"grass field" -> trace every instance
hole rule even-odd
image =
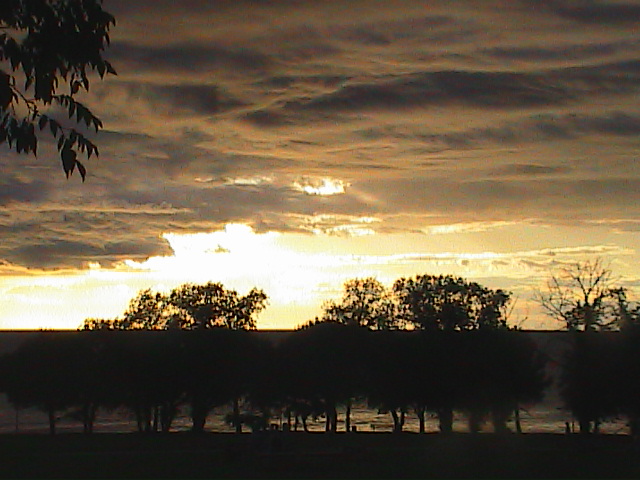
[[[640,478],[640,449],[629,436],[606,435],[592,436],[540,434],[509,435],[479,434],[427,435],[378,433],[322,434],[273,432],[260,434],[202,434],[176,433],[161,435],[128,434],[60,435],[53,437],[42,435],[0,435],[0,475],[4,478]]]

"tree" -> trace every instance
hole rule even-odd
[[[367,365],[369,372],[366,392],[369,406],[377,408],[380,413],[390,413],[393,421],[393,431],[397,433],[402,432],[405,421],[405,416],[412,405],[420,421],[420,431],[424,432],[424,410],[419,399],[423,389],[431,385],[429,378],[434,371],[431,359],[433,352],[428,346],[419,342],[416,332],[404,331],[400,330],[376,332],[372,339],[373,344],[371,356],[368,360]]]
[[[172,380],[165,385],[157,385],[152,379],[175,378],[176,362],[167,365],[163,362],[155,363],[159,357],[157,350],[146,350],[135,362],[135,368],[126,375],[133,378],[131,391],[133,396],[129,403],[135,410],[140,430],[157,430],[159,416],[163,431],[168,430],[179,402],[185,400],[190,404],[194,431],[199,432],[203,431],[209,411],[223,400],[233,400],[233,418],[239,418],[239,401],[246,392],[248,378],[245,357],[237,358],[234,353],[244,350],[246,355],[251,350],[248,343],[236,343],[238,337],[223,333],[214,335],[195,337],[196,341],[182,347],[170,343],[167,348],[194,350],[183,352],[178,360],[189,357],[179,375],[185,382],[186,399],[182,398],[172,386],[176,381]],[[256,330],[255,315],[267,306],[267,297],[264,291],[254,288],[245,296],[241,296],[234,290],[226,290],[222,284],[209,282],[203,285],[185,284],[165,295],[148,289],[140,291],[130,303],[123,317],[110,320],[89,318],[83,323],[82,330]],[[231,342],[223,348],[215,341],[220,338],[227,339]],[[226,362],[220,361],[219,353],[225,351]],[[241,431],[241,425],[236,421],[236,430]],[[213,347],[217,352],[206,351]],[[202,343],[203,338],[212,343]],[[229,351],[229,345],[236,345]],[[212,369],[222,369],[222,373]]]
[[[167,296],[149,289],[145,289],[140,291],[130,302],[127,309],[122,317],[114,319],[109,319],[89,318],[85,320],[81,328],[84,330],[164,330],[173,326],[177,323],[176,318],[180,313],[171,308],[172,306]]]
[[[510,299],[509,293],[499,289],[495,291],[459,277],[450,276],[419,275],[414,278],[401,278],[394,283],[393,290],[398,300],[399,316],[404,323],[416,329],[434,332],[445,332],[468,331],[480,329],[506,329],[507,306]],[[443,388],[437,411],[440,422],[440,430],[445,433],[451,432],[452,428],[455,392]],[[439,363],[445,376],[450,374],[451,363],[444,361]],[[449,356],[455,356],[456,352],[451,352]],[[451,384],[447,379],[446,384]]]
[[[395,311],[393,299],[390,293],[383,284],[373,277],[357,278],[349,280],[344,284],[344,292],[340,304],[333,301],[326,302],[323,306],[323,314],[319,322],[334,322],[365,327],[374,330],[383,330],[393,328],[395,323]]]
[[[616,415],[622,411],[631,397],[622,395],[629,383],[624,379],[630,379],[629,372],[638,373],[637,364],[637,354],[632,353],[637,347],[637,343],[630,348],[630,344],[626,342],[631,336],[625,337],[616,332],[594,332],[587,334],[581,332],[573,336],[573,345],[566,359],[561,378],[561,394],[565,405],[578,421],[581,435],[597,432],[597,427],[602,420]]]
[[[552,275],[547,284],[546,292],[540,291],[536,293],[536,300],[550,316],[563,323],[567,330],[574,331],[595,331],[615,329],[619,326],[618,308],[623,305],[626,300],[621,294],[623,290],[612,288],[611,271],[603,266],[601,258],[594,261],[579,262],[570,266],[564,267]]]
[[[399,315],[405,323],[416,329],[458,331],[485,328],[506,328],[507,307],[510,300],[510,293],[500,289],[494,290],[482,286],[477,283],[468,281],[460,277],[450,276],[419,275],[414,278],[401,278],[394,283],[393,290],[397,296],[399,304]]]
[[[551,276],[545,291],[536,292],[536,300],[550,316],[562,323],[567,330],[574,333],[572,348],[565,360],[562,377],[562,393],[565,404],[578,419],[580,433],[591,433],[601,420],[617,412],[619,408],[619,401],[615,398],[617,366],[620,348],[611,348],[610,337],[603,336],[604,332],[632,327],[637,317],[636,310],[630,308],[624,288],[614,288],[611,271],[604,266],[601,258],[591,261],[580,262],[562,268]]]
[[[94,339],[80,338],[77,334],[65,332],[42,332],[27,340],[15,351],[5,356],[3,368],[10,374],[3,385],[3,390],[12,404],[17,407],[36,407],[48,415],[50,434],[56,433],[57,414],[76,408],[82,418],[84,433],[91,433],[97,410],[108,386],[100,360],[100,350]]]
[[[457,335],[458,343],[455,354],[463,367],[459,369],[457,381],[460,387],[459,406],[468,412],[470,432],[479,432],[482,423],[487,416],[491,417],[494,431],[499,433],[508,431],[506,424],[511,413],[517,410],[522,403],[530,404],[540,401],[548,384],[546,373],[546,361],[531,338],[517,330],[497,329],[481,329]]]
[[[195,329],[221,327],[250,330],[256,329],[256,322],[255,315],[264,309],[267,305],[267,296],[262,290],[254,288],[245,296],[239,296],[235,290],[228,290],[220,283],[209,282],[203,285],[185,284],[178,288],[173,290],[169,296],[170,303],[187,314],[181,327],[185,329]]]
[[[261,289],[253,288],[246,296],[241,296],[234,290],[226,290],[222,284],[210,282],[202,285],[185,284],[173,290],[167,295],[147,289],[140,291],[130,303],[123,316],[112,320],[91,318],[85,320],[81,329],[86,330],[159,330],[176,329],[189,330],[219,327],[252,330],[256,328],[255,316],[267,306],[268,300],[266,295]]]
[[[343,404],[347,408],[345,425],[348,430],[350,423],[350,403],[352,398],[364,393],[369,360],[371,356],[369,349],[369,332],[354,325],[345,325],[333,322],[325,322],[298,330],[284,340],[278,348],[279,361],[284,371],[284,384],[282,388],[291,403],[303,403],[310,407],[321,405],[326,417],[326,432],[337,432],[338,419],[337,406]]]
[[[89,159],[92,154],[98,155],[98,147],[86,136],[90,128],[98,132],[104,125],[87,107],[75,98],[82,91],[89,92],[89,73],[96,72],[102,80],[106,74],[117,74],[111,64],[103,58],[103,52],[109,44],[109,28],[115,24],[114,17],[102,9],[102,0],[3,0],[0,5],[0,109],[0,143],[6,143],[18,153],[37,153],[38,135],[36,128],[41,132],[47,128],[56,141],[67,179],[77,167],[84,182],[87,169],[77,160],[78,152],[83,152]],[[75,129],[76,124],[85,132]]]

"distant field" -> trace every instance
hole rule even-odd
[[[259,434],[204,434],[174,433],[163,435],[125,434],[66,434],[53,437],[42,435],[0,435],[0,475],[5,478],[419,478],[640,478],[640,448],[628,435],[604,435],[585,437],[577,435],[532,434],[499,436],[492,434],[454,434],[447,437],[436,434],[353,433],[349,434],[293,433],[276,432]]]

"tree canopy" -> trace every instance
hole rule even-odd
[[[102,79],[108,74],[117,74],[112,65],[102,56],[110,41],[109,30],[115,23],[115,18],[103,9],[101,0],[3,0],[0,5],[0,143],[6,143],[18,153],[37,153],[39,135],[47,131],[56,140],[64,172],[68,178],[77,168],[84,181],[86,168],[77,158],[80,151],[90,158],[93,154],[98,155],[98,148],[87,136],[91,129],[97,132],[103,125],[87,106],[77,100],[76,96],[83,91],[88,92],[90,84],[89,74],[95,72]]]
[[[470,282],[462,278],[449,275],[419,275],[414,278],[401,278],[395,282],[393,289],[398,298],[400,309],[399,316],[407,324],[419,329],[430,330],[472,330],[482,328],[506,328],[507,312],[506,308],[510,300],[510,293],[500,289],[494,291],[475,282]]]
[[[262,290],[254,288],[245,296],[239,295],[237,291],[225,288],[221,283],[210,282],[200,285],[186,283],[172,290],[169,294],[165,294],[146,289],[139,292],[129,305],[123,316],[115,319],[103,319],[89,318],[85,320],[81,328],[85,330],[164,330],[174,328],[185,330],[207,329],[217,327],[224,327],[236,330],[254,330],[256,326],[256,315],[267,306],[268,298]]]
[[[332,322],[365,327],[374,330],[383,330],[393,328],[395,324],[395,303],[392,295],[383,284],[373,277],[357,278],[346,281],[344,285],[344,292],[340,302],[330,300],[323,305],[323,314],[316,322]]]

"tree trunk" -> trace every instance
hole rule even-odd
[[[510,432],[507,426],[508,416],[508,411],[501,409],[494,409],[492,412],[492,420],[493,428],[495,433],[499,433],[501,434]]]
[[[86,434],[90,434],[93,432],[93,428],[95,420],[97,407],[91,402],[85,402],[82,409],[83,425],[83,432]]]
[[[583,418],[578,418],[579,428],[580,434],[582,434],[586,435],[591,433],[591,421],[587,419]]]
[[[393,430],[394,433],[400,433],[403,431],[404,419],[404,412],[401,412],[400,416],[398,413],[395,409],[393,409],[389,411],[391,413],[394,425]]]
[[[335,433],[337,432],[337,424],[338,416],[336,407],[335,402],[326,402],[326,426],[325,430],[328,432]]]
[[[416,408],[416,412],[419,422],[419,433],[425,433],[425,406],[421,406]]]
[[[169,401],[164,403],[161,409],[160,415],[161,431],[164,433],[169,433],[173,420],[175,416],[175,408],[172,402]]]
[[[152,429],[154,433],[159,431],[159,411],[160,407],[158,405],[154,405],[153,410],[153,427]]]
[[[351,399],[348,399],[346,403],[345,422],[345,431],[350,433],[351,429]]]
[[[152,431],[152,407],[146,405],[142,407],[142,414],[144,429],[145,433],[151,433]]]
[[[637,414],[634,413],[629,415],[629,421],[630,433],[634,441],[638,440],[640,436],[640,419]]]
[[[56,423],[55,412],[54,408],[50,406],[48,409],[48,413],[49,431],[51,435],[55,435],[56,431]]]
[[[453,408],[446,407],[438,410],[439,425],[439,429],[442,434],[448,434],[452,432],[453,418]]]
[[[242,433],[242,423],[240,419],[239,398],[235,397],[233,401],[233,415],[235,427],[235,433]]]
[[[522,428],[520,420],[520,408],[516,407],[514,414],[515,423],[516,431],[518,434],[522,434]]]
[[[196,433],[200,433],[204,432],[208,412],[204,402],[193,398],[191,408],[192,428],[192,432]]]
[[[135,409],[135,413],[138,431],[140,433],[144,432],[144,428],[142,416],[142,412],[140,407],[136,407]]]
[[[480,412],[474,411],[470,411],[468,415],[468,424],[469,432],[473,434],[479,433],[481,431],[482,423],[482,416]]]

